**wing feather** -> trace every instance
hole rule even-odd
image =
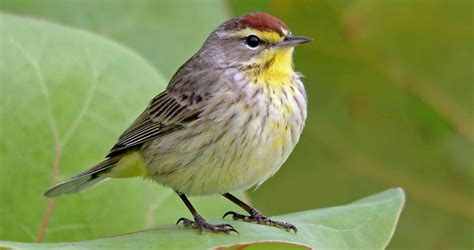
[[[171,94],[167,90],[153,99],[147,108],[118,139],[118,141],[106,156],[111,157],[129,149],[139,146],[148,141],[181,128],[199,118],[202,105],[200,105],[202,98],[191,98],[186,95]],[[196,99],[200,102],[195,102]]]

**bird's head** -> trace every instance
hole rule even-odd
[[[281,77],[278,75],[293,74],[292,61],[292,54],[294,46],[308,42],[313,39],[301,36],[293,36],[286,24],[280,20],[266,13],[251,13],[228,20],[218,27],[208,38],[200,52],[212,60],[215,66],[228,67],[239,66],[247,71],[256,72],[263,77],[266,72],[273,77]]]

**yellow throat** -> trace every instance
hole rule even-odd
[[[288,83],[294,73],[293,68],[292,56],[293,52],[293,48],[276,48],[267,51],[260,56],[257,60],[257,64],[259,65],[258,69],[254,76],[257,80],[257,83],[262,83],[274,85],[284,85]]]

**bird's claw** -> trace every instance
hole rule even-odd
[[[196,228],[202,233],[206,231],[214,232],[217,233],[221,232],[229,234],[231,232],[240,233],[236,230],[235,230],[233,226],[229,224],[220,224],[214,225],[206,222],[202,217],[198,216],[196,216],[194,221],[188,219],[183,217],[179,219],[176,223],[177,224],[178,224],[183,221],[183,226],[187,227]]]
[[[253,212],[251,215],[244,215],[237,213],[233,211],[229,211],[224,214],[223,217],[224,218],[229,215],[232,215],[232,219],[235,220],[240,220],[248,222],[255,222],[253,223],[268,225],[284,229],[288,231],[289,231],[293,230],[296,234],[297,232],[297,228],[293,225],[287,222],[274,221],[263,215],[258,211]]]
[[[180,222],[183,222],[183,226],[188,227],[194,227],[195,225],[194,221],[188,219],[183,217],[181,217],[176,223],[177,226]]]

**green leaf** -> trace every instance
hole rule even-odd
[[[192,54],[196,52],[213,29],[226,19],[228,15],[224,1],[206,0],[195,1],[183,0],[167,0],[163,1],[151,0],[140,0],[136,1],[126,0],[101,1],[89,0],[78,1],[74,0],[2,0],[0,6],[3,11],[42,18],[75,27],[88,30],[120,42],[140,54],[152,64],[159,68],[166,78],[170,78],[181,64],[185,62]]]
[[[222,250],[250,250],[254,249],[263,250],[267,249],[268,250],[304,250],[311,249],[311,247],[300,243],[296,243],[287,241],[256,241],[252,242],[248,242],[238,243],[220,246],[217,246],[213,249]]]
[[[0,240],[35,241],[43,234],[45,241],[80,240],[101,237],[126,231],[141,230],[158,224],[171,223],[189,213],[173,191],[139,179],[112,180],[83,193],[50,200],[43,197],[43,192],[55,181],[63,180],[83,171],[102,160],[119,135],[147,105],[150,99],[164,89],[167,81],[145,61],[133,52],[114,42],[89,33],[38,20],[2,14],[0,18],[0,51],[1,99],[0,154]],[[204,216],[218,217],[235,206],[222,198],[209,197],[192,199],[194,205]],[[223,204],[216,207],[210,204]]]
[[[241,235],[234,234],[228,235],[208,233],[201,235],[195,230],[189,229],[177,229],[175,225],[166,226],[151,230],[132,233],[94,240],[78,242],[33,244],[12,242],[0,242],[0,246],[18,249],[115,249],[119,248],[136,249],[146,249],[159,247],[163,249],[180,249],[192,247],[196,249],[203,249],[223,247],[235,249],[240,245],[249,245],[247,249],[270,249],[274,247],[287,250],[288,244],[292,244],[292,249],[308,249],[304,246],[310,246],[316,249],[384,249],[392,236],[397,222],[404,204],[404,192],[400,189],[391,189],[344,206],[302,212],[274,217],[274,219],[287,221],[297,226],[299,230],[297,234],[267,226],[259,225],[243,222],[232,222]],[[229,221],[214,221],[214,223],[221,223]]]

